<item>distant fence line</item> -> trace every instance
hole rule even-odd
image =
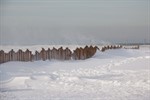
[[[139,45],[135,45],[137,46],[125,46],[122,48],[127,49],[139,49],[140,48]]]
[[[61,47],[57,49],[53,47],[52,49],[48,48],[48,50],[45,50],[43,47],[42,50],[39,52],[37,51],[36,50],[34,55],[28,48],[25,52],[20,49],[19,49],[16,53],[13,49],[7,53],[5,53],[2,49],[0,52],[0,64],[3,63],[10,61],[23,61],[28,62],[26,61],[31,61],[44,60],[42,61],[54,59],[61,60],[72,60],[70,59],[78,60],[82,60],[87,59],[91,57],[95,54],[97,50],[99,50],[103,52],[106,50],[111,49],[115,49],[122,48],[122,46],[118,45],[111,45],[109,46],[103,46],[100,50],[96,45],[95,47],[91,46],[84,46],[86,47],[82,48],[83,47],[77,48],[72,52],[71,51],[69,48],[64,49]]]

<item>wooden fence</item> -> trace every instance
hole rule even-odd
[[[110,49],[119,49],[123,47],[120,45],[109,45],[107,46],[103,46],[101,49],[102,53],[103,52]]]
[[[139,45],[133,45],[135,46],[130,45],[128,46],[123,46],[124,49],[139,49],[140,48]]]
[[[2,50],[0,52],[0,64],[3,63],[10,61],[23,61],[28,62],[26,61],[31,61],[44,60],[42,61],[54,59],[61,60],[72,60],[70,59],[78,60],[82,60],[87,59],[91,57],[95,54],[97,50],[100,50],[97,46],[93,47],[94,46],[86,46],[83,48],[76,48],[72,53],[71,50],[68,48],[64,49],[61,47],[58,49],[57,49],[53,47],[52,49],[48,48],[48,50],[45,50],[43,47],[42,50],[39,52],[37,51],[36,50],[34,55],[30,50],[23,51],[20,49],[16,52],[12,49],[10,52],[6,53]],[[105,46],[101,48],[102,53],[103,52],[106,50],[111,49],[117,49],[123,47],[119,45],[118,46],[114,46],[110,45],[112,46]]]

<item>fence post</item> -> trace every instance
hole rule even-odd
[[[28,49],[24,52],[24,61],[30,61],[34,60],[32,56],[31,50],[30,52]]]
[[[17,53],[16,52],[17,56],[17,61],[22,61],[22,59],[23,55],[22,50],[19,49]]]
[[[65,57],[64,59],[66,60],[70,60],[72,55],[72,53],[70,49],[68,47],[67,49],[66,47],[65,52],[64,58]]]
[[[40,55],[43,61],[47,60],[46,59],[46,52],[44,48],[43,47],[40,53]]]
[[[57,57],[57,49],[53,47],[52,52],[52,59],[56,59]]]
[[[73,59],[78,60],[79,60],[80,56],[79,58],[79,48],[76,48],[76,50],[74,50],[72,57],[73,55]]]
[[[64,59],[63,58],[63,48],[61,46],[58,50],[58,57],[56,57],[60,60]]]
[[[1,50],[0,53],[0,64],[6,62],[4,60],[4,56],[5,54],[3,50]]]
[[[37,60],[41,60],[40,53],[37,51],[35,51],[35,55],[32,56],[34,56],[34,60],[37,61]]]
[[[81,46],[79,50],[80,52],[79,51],[80,55],[80,59],[83,60],[85,59],[84,52],[84,50]]]
[[[47,57],[50,61],[52,57],[52,50],[51,52],[50,48],[48,48],[47,53]]]
[[[7,53],[5,53],[5,62],[8,62],[9,60],[9,54]]]
[[[15,61],[16,60],[16,56],[14,50],[12,49],[9,53],[10,62],[11,61]]]

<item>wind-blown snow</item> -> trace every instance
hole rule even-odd
[[[106,52],[102,52],[98,51],[92,58],[85,60],[81,60],[59,61],[55,60],[49,61],[21,62],[11,62],[5,63],[0,65],[0,99],[3,100],[32,100],[30,99],[37,100],[42,100],[59,99],[64,100],[68,99],[79,100],[85,99],[85,100],[89,99],[112,100],[149,100],[150,96],[150,46],[140,46],[141,47],[139,50],[127,49],[107,50]]]

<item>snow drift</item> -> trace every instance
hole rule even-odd
[[[2,100],[16,100],[20,99],[35,100],[40,100],[59,99],[64,100],[69,99],[78,100],[87,99],[120,100],[127,100],[131,99],[142,100],[149,100],[150,96],[150,75],[149,77],[150,71],[150,46],[140,46],[140,49],[134,50],[136,49],[126,49],[108,50],[104,52],[97,51],[93,57],[86,60],[81,60],[73,61],[75,60],[66,61],[62,61],[52,60],[51,62],[47,61],[23,62],[11,62],[5,63],[0,65],[0,96]]]

